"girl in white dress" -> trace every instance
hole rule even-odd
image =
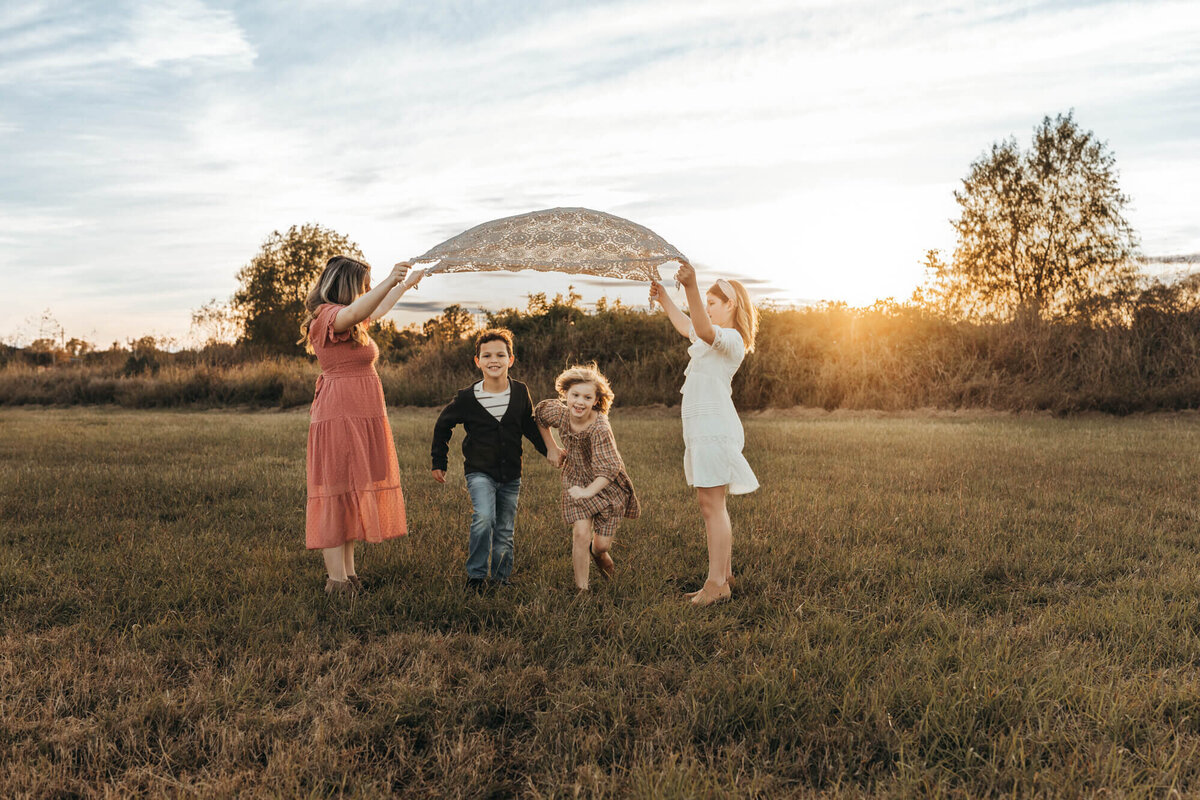
[[[685,478],[695,489],[706,529],[709,560],[708,575],[702,589],[690,595],[693,605],[703,606],[729,598],[734,582],[731,564],[732,529],[726,506],[726,493],[741,494],[757,490],[758,482],[743,454],[744,432],[731,397],[731,382],[746,353],[753,350],[757,326],[757,313],[744,286],[738,281],[718,280],[701,300],[694,268],[684,262],[675,278],[686,290],[690,317],[681,312],[658,282],[651,283],[650,299],[661,303],[677,331],[692,342],[689,348],[690,362],[685,372],[681,408],[683,426]]]

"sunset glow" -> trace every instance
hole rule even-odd
[[[288,6],[174,0],[155,4],[20,2],[0,10],[0,145],[0,269],[15,302],[0,330],[5,341],[28,341],[33,318],[48,308],[71,334],[105,345],[150,332],[186,341],[191,310],[234,291],[236,273],[272,230],[314,221],[356,240],[377,272],[483,220],[554,206],[585,206],[624,216],[654,229],[692,258],[702,273],[745,277],[758,298],[782,303],[907,297],[920,281],[925,250],[953,250],[954,191],[973,159],[1010,134],[1024,144],[1041,117],[1071,110],[1114,151],[1146,254],[1200,252],[1200,224],[1194,189],[1200,179],[1200,18],[1190,3],[926,3],[901,9],[883,1],[738,3],[731,0],[473,5],[417,3]],[[642,304],[646,288],[558,277],[456,276],[433,278],[393,316],[400,323],[423,320],[453,302],[477,309],[524,305],[526,293],[578,285],[587,303],[604,294]]]

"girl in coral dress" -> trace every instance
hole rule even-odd
[[[377,542],[406,534],[405,512],[394,441],[386,413],[382,386],[374,365],[380,351],[366,333],[367,324],[387,313],[404,293],[422,279],[422,270],[406,278],[410,265],[402,261],[375,288],[369,288],[370,266],[346,255],[330,258],[306,299],[307,316],[301,326],[302,342],[316,356],[322,370],[317,380],[307,443],[307,501],[306,548],[322,550],[328,576],[325,589],[327,594],[355,593],[361,585],[355,569],[354,550],[357,540]]]

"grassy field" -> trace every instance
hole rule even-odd
[[[518,522],[514,586],[477,598],[461,592],[469,501],[458,469],[444,488],[427,477],[428,442],[434,411],[400,410],[392,416],[409,510],[410,536],[360,550],[359,568],[369,591],[350,605],[325,599],[320,557],[303,549],[305,413],[148,411],[0,409],[0,796],[409,796],[413,797],[1162,796],[1200,794],[1200,415],[1058,419],[1050,417],[834,414],[756,416],[747,420],[748,454],[764,488],[731,502],[740,590],[733,603],[698,612],[681,602],[681,591],[699,586],[705,558],[701,521],[682,479],[679,421],[668,411],[617,411],[613,426],[647,512],[617,536],[618,582],[576,599],[571,583],[568,534],[558,515],[556,474],[542,460],[528,460]]]

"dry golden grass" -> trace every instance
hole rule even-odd
[[[1176,298],[1153,300],[1129,309],[1122,324],[1027,320],[978,324],[946,320],[915,306],[884,303],[860,310],[836,306],[801,310],[764,309],[757,349],[744,362],[733,382],[734,399],[740,409],[789,408],[797,405],[830,409],[984,408],[1069,413],[1096,410],[1119,414],[1200,408],[1200,312]],[[0,344],[0,406],[110,404],[131,408],[298,407],[310,402],[318,368],[313,360],[294,357],[264,358],[248,348],[221,346],[177,353],[110,351],[90,354],[80,363],[38,368],[25,363],[36,354],[9,352]],[[615,387],[622,405],[678,404],[687,347],[665,317],[625,309],[587,314],[575,306],[553,305],[541,312],[505,312],[493,320],[515,330],[517,363],[514,374],[537,395],[553,392],[554,378],[567,365],[597,361]],[[388,403],[393,405],[440,406],[477,377],[470,339],[447,341],[436,337],[399,346],[382,339],[383,358],[378,368]]]
[[[515,585],[478,598],[461,592],[469,502],[460,479],[438,487],[426,473],[432,410],[392,414],[413,533],[404,540],[362,548],[359,565],[369,591],[351,605],[326,601],[319,557],[303,550],[305,414],[92,409],[0,411],[0,796],[702,797],[805,796],[1168,796],[1200,793],[1200,540],[1197,536],[1200,419],[1192,415],[1078,419],[992,415],[756,415],[747,419],[748,453],[764,488],[731,504],[742,587],[735,602],[697,613],[679,598],[703,576],[704,548],[700,519],[681,476],[679,421],[667,412],[616,411],[613,426],[648,513],[623,527],[616,546],[619,581],[583,599],[573,597],[566,528],[557,518],[557,477],[543,461],[528,461],[518,522]]]

